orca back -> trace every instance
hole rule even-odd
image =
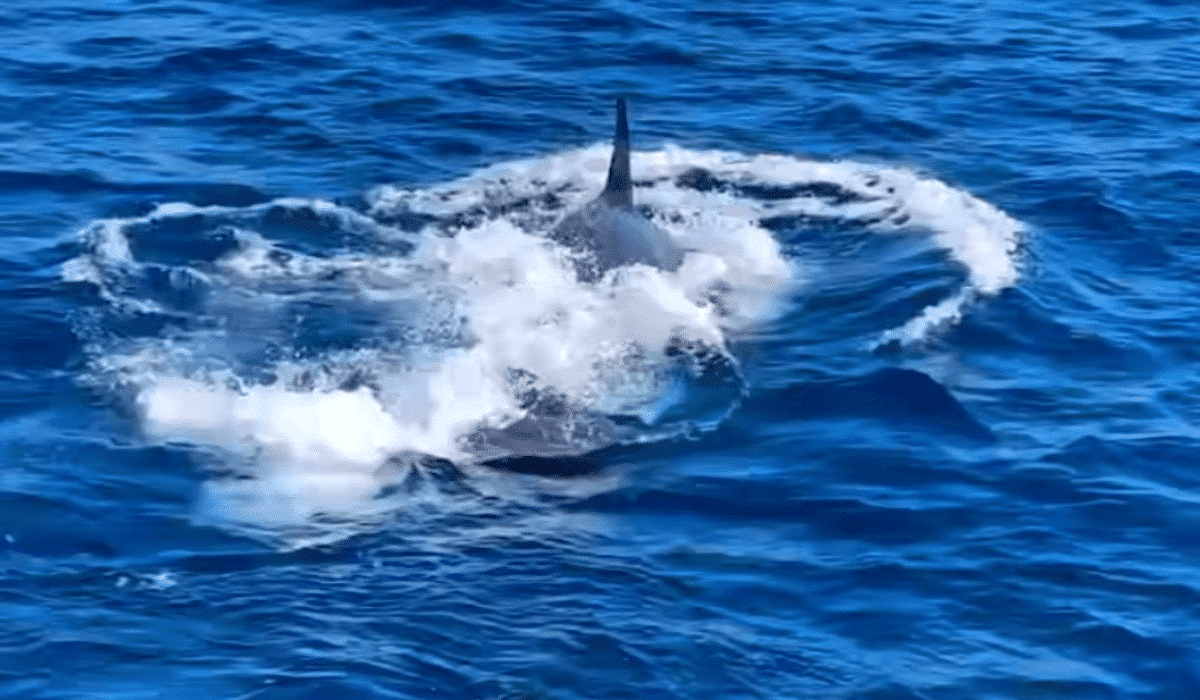
[[[669,271],[675,271],[683,261],[683,253],[666,233],[633,209],[632,185],[630,162],[630,140],[625,100],[618,97],[614,146],[605,188],[596,199],[562,219],[547,236],[582,255],[575,261],[578,279],[589,283],[600,279],[608,270],[625,265],[640,263]]]

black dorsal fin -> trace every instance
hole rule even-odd
[[[600,197],[603,202],[612,207],[632,207],[632,184],[630,172],[630,143],[626,112],[626,104],[624,98],[618,98],[616,102],[616,130],[614,140],[614,148],[610,164],[606,186]]]

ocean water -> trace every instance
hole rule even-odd
[[[193,0],[35,0],[0,9],[0,697],[29,699],[624,698],[797,698],[829,700],[1186,699],[1200,695],[1200,396],[1195,372],[1200,324],[1200,97],[1200,21],[1191,2],[794,2],[376,3],[363,0],[233,3]],[[616,96],[630,100],[636,206],[688,253],[675,272],[630,265],[588,284],[546,232],[603,187]]]

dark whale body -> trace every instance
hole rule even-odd
[[[559,222],[549,234],[549,238],[576,252],[576,273],[581,282],[596,282],[609,270],[625,265],[640,263],[669,271],[675,271],[682,262],[683,252],[672,240],[668,234],[634,210],[630,169],[630,140],[624,99],[617,99],[616,129],[613,152],[605,188],[597,198]]]

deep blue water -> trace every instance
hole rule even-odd
[[[1198,393],[1200,182],[1200,21],[1191,2],[863,2],[378,4],[356,0],[258,3],[40,0],[0,11],[0,696],[15,698],[456,698],[1185,699],[1200,693],[1200,399]],[[571,265],[543,237],[556,219],[597,190],[616,96],[630,99],[640,209],[695,252],[679,275],[632,269],[593,287],[554,276]]]

